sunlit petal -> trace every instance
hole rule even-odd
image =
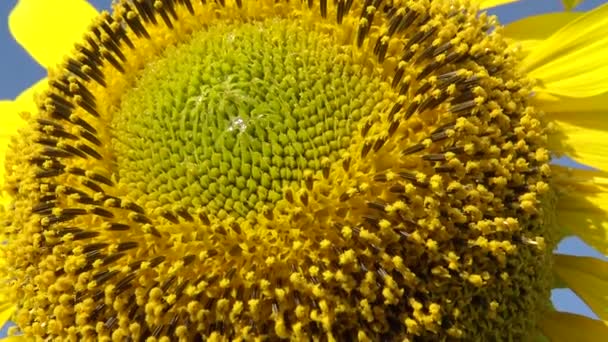
[[[40,64],[45,67],[52,67],[61,62],[67,51],[70,51],[75,42],[80,39],[98,13],[96,9],[88,2],[84,0],[61,0],[60,7],[56,1],[44,0],[19,0],[9,17],[9,27],[12,34],[15,38],[30,54]]]

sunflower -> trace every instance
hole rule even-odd
[[[111,13],[98,14],[84,1],[20,0],[9,21],[15,37],[49,72],[49,78],[15,101],[2,103],[2,112],[11,132],[3,130],[5,160],[0,269],[2,319],[17,323],[10,333],[36,339],[95,340],[359,340],[593,340],[608,333],[608,263],[597,259],[552,254],[558,241],[575,234],[603,253],[608,254],[608,176],[602,171],[570,169],[552,163],[552,158],[565,155],[600,170],[608,170],[608,144],[601,138],[608,127],[602,116],[608,105],[608,70],[603,58],[608,51],[608,4],[586,13],[564,13],[529,18],[504,28],[480,9],[510,1],[350,0],[216,0],[117,0]],[[600,320],[554,311],[549,296],[553,287],[570,287],[595,311]]]

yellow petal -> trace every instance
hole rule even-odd
[[[16,126],[18,122],[19,117],[18,116],[17,106],[15,102],[10,100],[0,100],[0,114],[2,118],[2,126],[0,129],[0,148],[4,147],[6,144],[4,143]]]
[[[535,106],[541,109],[555,122],[558,129],[558,134],[551,142],[551,149],[557,152],[565,153],[580,163],[589,165],[602,170],[608,170],[608,142],[605,137],[608,132],[608,92],[597,96],[581,99],[542,94],[535,101]]]
[[[608,140],[606,140],[608,133],[608,116],[604,115],[598,115],[592,112],[584,112],[569,116],[565,114],[556,115],[552,115],[558,129],[558,133],[555,139],[551,141],[550,148],[555,151],[566,153],[570,157],[579,162],[599,169],[608,171]]]
[[[582,16],[582,13],[570,12],[560,12],[527,17],[504,26],[503,31],[504,36],[513,40],[515,44],[519,45],[523,50],[527,54],[534,50],[542,42],[570,22]]]
[[[11,303],[0,303],[0,327],[4,326],[11,318],[15,310],[15,305]]]
[[[595,258],[564,255],[558,254],[554,256],[554,269],[558,277],[564,282],[596,313],[601,320],[608,321],[608,262],[603,261]]]
[[[15,305],[10,302],[7,291],[3,288],[7,285],[4,283],[0,283],[0,327],[4,326],[11,318],[15,310]],[[7,261],[4,252],[4,250],[0,249],[0,276],[5,277],[6,275],[5,270]]]
[[[575,169],[553,166],[554,174],[554,182],[557,187],[559,198],[556,210],[557,218],[556,223],[560,229],[578,236],[601,253],[608,256],[608,174],[603,172]]]
[[[15,117],[17,113],[16,106],[14,101],[1,100],[0,103],[0,114],[2,118],[3,126],[0,130],[0,184],[4,184],[4,162],[11,134],[16,128],[15,121]],[[0,205],[4,205],[7,204],[8,199],[0,188]]]
[[[584,0],[562,0],[562,2],[566,10],[571,10],[581,3]]]
[[[506,4],[518,1],[519,0],[480,0],[478,1],[480,8],[481,9],[485,9],[495,7]]]
[[[84,0],[63,0],[59,1],[39,0],[19,0],[9,17],[9,27],[12,34],[15,38],[36,61],[46,68],[54,66],[61,62],[64,56],[71,51],[72,47],[82,36],[92,20],[98,13],[94,7]]]
[[[549,312],[544,315],[540,323],[540,327],[543,333],[551,342],[595,342],[603,340],[602,336],[608,336],[608,326],[601,321],[574,314],[562,312]]]
[[[591,97],[581,98],[575,98],[560,96],[556,96],[544,93],[540,93],[535,98],[535,106],[540,108],[546,113],[552,116],[556,114],[563,114],[564,119],[571,121],[576,121],[576,115],[581,112],[594,112],[598,115],[608,115],[608,92]]]
[[[573,97],[585,97],[598,95],[608,91],[608,66],[605,62],[608,52],[608,4],[605,4],[573,20],[539,45],[524,59],[521,66],[523,71],[527,72],[529,76],[540,81],[539,90],[558,95]]]

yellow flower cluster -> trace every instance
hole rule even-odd
[[[606,43],[608,5],[584,15],[551,17],[560,24],[546,37],[527,38],[520,22],[504,30],[474,2],[417,0],[255,1],[117,0],[111,13],[101,13],[58,68],[52,68],[47,85],[37,98],[38,109],[22,115],[25,124],[6,152],[5,189],[10,197],[5,210],[0,278],[5,285],[4,312],[18,323],[13,332],[28,337],[77,340],[234,340],[401,340],[461,338],[465,340],[524,339],[541,333],[553,338],[564,320],[571,319],[595,334],[607,329],[601,322],[552,311],[549,299],[555,273],[606,321],[605,262],[551,254],[559,239],[570,233],[558,226],[564,222],[579,224],[576,233],[604,252],[608,251],[607,220],[586,221],[577,207],[606,213],[606,179],[600,171],[570,171],[551,164],[552,153],[570,152],[601,169],[606,161],[581,143],[570,127],[581,123],[554,112],[591,105],[608,90],[601,75],[587,82],[585,71],[600,67],[597,55],[588,53]],[[588,57],[582,62],[564,62],[569,53]],[[33,34],[22,34],[21,42],[36,40]],[[82,1],[70,0],[76,8],[88,8]]]

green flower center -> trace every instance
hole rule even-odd
[[[321,170],[321,162],[335,162],[350,143],[350,138],[362,118],[368,117],[374,109],[374,104],[381,103],[383,94],[378,91],[380,78],[367,76],[370,72],[349,63],[350,51],[334,42],[331,36],[302,28],[302,22],[282,19],[235,25],[220,25],[198,32],[186,43],[167,50],[163,56],[146,67],[136,85],[126,93],[112,123],[119,181],[131,189],[131,196],[149,207],[160,206],[207,207],[212,213],[236,213],[241,216],[254,209],[260,210],[265,203],[274,203],[281,197],[285,188],[302,180],[304,172]]]

